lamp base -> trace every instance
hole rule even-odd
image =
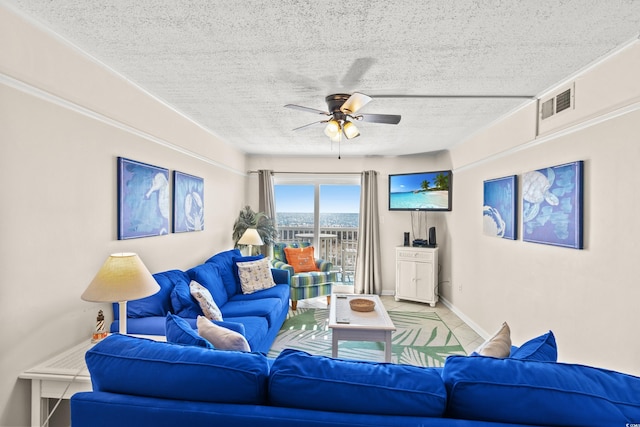
[[[118,302],[119,306],[119,333],[125,335],[127,334],[127,301],[120,301]]]

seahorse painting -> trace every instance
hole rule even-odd
[[[169,218],[169,189],[168,180],[166,176],[162,173],[157,173],[153,178],[151,186],[147,192],[145,197],[149,199],[153,192],[158,192],[158,207],[161,214],[164,218]]]
[[[170,204],[168,176],[168,170],[154,166],[122,158],[118,158],[119,210],[118,239],[124,239],[162,235],[169,233],[169,218]]]

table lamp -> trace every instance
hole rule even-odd
[[[245,245],[249,245],[249,255],[252,255],[252,246],[255,245],[260,246],[264,244],[264,243],[259,234],[256,228],[247,228],[241,238],[239,239],[238,244]]]
[[[82,300],[93,302],[119,302],[119,331],[122,335],[127,333],[127,301],[143,298],[157,293],[161,288],[136,253],[117,253],[109,256],[87,288],[81,296]]]

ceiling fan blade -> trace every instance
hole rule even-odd
[[[509,95],[501,95],[497,94],[489,95],[480,95],[462,94],[458,95],[452,94],[419,94],[413,95],[391,94],[386,95],[372,95],[371,98],[385,98],[408,99],[414,98],[419,99],[535,99],[535,95],[521,95],[517,94]]]
[[[372,100],[372,98],[366,95],[356,92],[354,92],[344,103],[340,108],[341,111],[346,114],[353,114],[356,112]]]
[[[375,123],[392,124],[398,124],[401,119],[400,115],[376,114],[366,114],[364,115],[360,115],[356,116],[357,119],[362,121]]]
[[[330,114],[328,112],[308,107],[301,106],[293,104],[286,104],[284,107],[312,113],[317,114],[319,114],[329,116]]]
[[[315,122],[304,125],[293,129],[291,130],[296,131],[305,128],[313,126],[319,124],[326,123],[329,121],[327,120],[322,120],[324,121]]]

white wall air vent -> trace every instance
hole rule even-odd
[[[563,92],[556,96],[555,101],[556,99],[556,113],[558,113],[571,107],[571,97],[572,99],[571,89],[567,89],[567,90]]]
[[[552,98],[542,103],[541,104],[541,119],[545,119],[552,116],[555,112],[554,105],[554,99]]]
[[[571,87],[565,89],[552,97],[540,102],[540,111],[539,111],[541,120],[547,119],[563,111],[574,108],[574,93],[575,87],[572,83]]]

